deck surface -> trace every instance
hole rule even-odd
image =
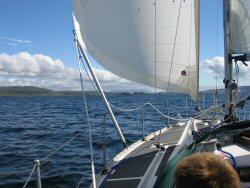
[[[180,127],[172,127],[168,129],[163,129],[162,133],[157,132],[147,137],[145,141],[139,141],[129,147],[116,156],[112,162],[110,172],[106,175],[102,175],[99,180],[100,184],[97,187],[102,188],[149,188],[153,187],[162,169],[169,159],[175,156],[175,154],[179,152],[183,142],[178,143],[182,135],[185,126]],[[249,170],[249,158],[250,154],[249,149],[249,140],[245,141],[245,137],[250,135],[249,127],[245,132],[238,133],[238,130],[229,133],[234,136],[234,140],[229,138],[228,136],[222,136],[225,134],[217,135],[221,143],[227,143],[227,145],[223,146],[223,150],[224,150],[232,154],[236,158],[238,165],[238,170],[241,170],[239,174],[243,182],[241,182],[241,186],[245,188],[250,187],[250,174],[246,176],[244,170],[247,166]],[[197,126],[197,129],[192,129],[202,133],[203,134],[207,132],[211,131],[212,122],[194,120],[193,125]],[[199,134],[194,134],[193,140],[199,139]],[[244,138],[239,140],[239,136],[243,135]],[[228,159],[231,164],[233,165],[232,161]]]
[[[182,134],[184,127],[173,127],[168,130],[163,132],[158,136],[153,139],[147,141],[130,153],[122,160],[116,165],[112,167],[107,178],[104,180],[100,187],[103,188],[114,188],[116,187],[123,188],[127,187],[132,188],[136,188],[140,184],[141,180],[147,178],[147,173],[150,169],[157,178],[162,168],[169,159],[177,144]],[[164,151],[157,147],[156,146],[157,142],[158,143],[165,146],[166,148]]]

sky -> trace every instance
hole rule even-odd
[[[0,0],[0,21],[1,25],[0,34],[0,86],[36,86],[56,90],[80,90],[81,88],[79,77],[75,44],[72,32],[73,26],[71,0]],[[222,12],[222,5],[221,0],[209,0],[201,0],[201,20],[200,37],[200,90],[211,89],[215,89],[217,63],[220,74],[217,75],[218,80],[217,83],[219,88],[223,87],[222,81],[223,79],[223,35]],[[126,90],[150,90],[150,88],[123,79],[107,71],[99,65],[91,58],[95,70],[101,84],[106,92],[107,91]],[[246,78],[246,74],[249,70],[243,66],[240,75],[243,81],[243,85],[247,85]],[[87,89],[91,89],[91,85],[87,80],[87,76],[84,74],[84,83]]]

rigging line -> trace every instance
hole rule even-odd
[[[81,80],[81,84],[83,96],[86,115],[87,115],[87,119],[89,132],[89,139],[91,154],[91,163],[92,173],[93,187],[96,188],[95,170],[94,165],[93,153],[92,138],[91,126],[89,117],[87,104],[86,97],[83,85],[83,80],[81,72],[81,68],[79,68]],[[79,65],[80,67],[80,62]]]
[[[191,51],[191,45],[192,47],[191,40],[191,35],[192,31],[191,33],[192,30],[193,16],[192,17],[193,13],[193,3],[191,3],[191,12],[190,10],[191,16],[191,17],[190,21],[191,19],[190,23],[191,21],[189,32],[190,32],[189,39],[189,61],[188,72],[187,70],[188,74],[188,90],[190,86],[190,65]]]
[[[152,106],[156,111],[162,115],[163,113],[159,110],[151,103],[145,103],[142,105],[138,107],[130,109],[125,109],[119,108],[114,105],[108,101],[109,105],[117,110],[124,112],[132,112],[138,110],[147,105]],[[181,119],[170,118],[172,117],[165,115],[163,116],[165,117],[173,120],[180,121]],[[100,95],[99,91],[94,87],[97,93]],[[91,84],[92,82],[93,87],[94,86],[92,81],[89,77]]]
[[[119,108],[110,103],[109,102],[110,106],[111,106],[116,109],[120,111],[126,112],[130,112],[138,110],[145,106],[151,104],[149,103],[145,103],[142,105],[135,108],[129,109],[125,109]]]
[[[95,174],[94,159],[93,155],[94,155],[92,143],[92,136],[90,120],[88,110],[87,102],[84,88],[83,83],[82,71],[80,63],[79,45],[78,44],[76,33],[74,33],[76,49],[77,49],[77,59],[79,71],[81,83],[82,94],[85,106],[85,111],[87,118],[88,127],[89,133],[89,142],[90,148],[91,162],[92,178],[93,188],[96,188],[96,179]]]
[[[199,69],[200,61],[200,2],[199,0],[197,1],[198,5],[197,4],[198,8],[198,14],[197,18],[198,16],[197,22],[198,20],[198,30],[197,28],[198,34],[198,44],[196,44],[198,47],[196,57],[196,69],[197,77],[196,86],[197,90],[196,95],[197,95],[196,99],[197,103],[196,109],[198,109],[195,111],[199,110],[200,106],[199,88],[199,81],[200,73]]]
[[[156,0],[155,1],[154,5],[155,4],[155,95],[156,93],[156,89],[157,85],[156,84],[157,84],[156,77],[157,72],[156,67],[157,69],[156,64],[156,58],[157,60],[156,53],[157,53],[156,50],[156,36],[157,38],[156,31],[156,20],[157,22],[156,17],[156,10],[157,12],[156,5],[157,7],[156,2]]]
[[[182,120],[186,120],[185,119],[181,119],[171,118],[171,117],[164,114],[159,110],[151,103],[146,103],[136,108],[130,109],[125,109],[119,108],[115,106],[109,102],[108,102],[110,106],[111,106],[116,109],[120,111],[126,112],[130,112],[135,111],[147,105],[149,105],[153,107],[156,111],[165,117],[170,119],[178,121]],[[85,66],[84,67],[84,63],[83,65],[85,70],[92,85],[98,94],[100,95],[100,93],[94,85],[92,80],[89,75]],[[82,61],[81,56],[79,56],[82,62],[83,64],[83,59]],[[79,54],[79,51],[78,52]]]
[[[41,162],[45,160],[54,154],[59,150],[65,146],[69,143],[74,139],[79,136],[82,132],[79,132],[79,133],[72,137],[70,138],[72,139],[70,139],[60,146],[60,147],[53,151],[45,157],[40,160]]]
[[[179,25],[180,14],[181,10],[182,6],[181,8],[182,0],[180,0],[180,4],[178,16],[177,23],[176,31],[175,36],[174,44],[172,56],[171,61],[170,70],[168,82],[167,88],[167,92],[169,88],[169,83],[171,76],[173,62],[175,51],[176,42],[177,38],[177,33]]]
[[[102,95],[100,93],[93,82],[93,81],[90,76],[88,71],[87,70],[87,69],[82,59],[82,55],[80,58],[85,71],[87,76],[88,76],[88,77],[90,81],[90,82],[95,90],[96,90],[99,95]],[[78,50],[79,55],[80,53],[79,48]]]
[[[154,109],[160,114],[164,117],[168,118],[172,120],[179,121],[185,121],[189,119],[181,119],[173,118],[169,116],[166,115],[157,109],[153,104],[149,103],[149,105],[153,107],[153,109]]]
[[[216,34],[216,38],[217,36],[216,41],[216,46],[217,44],[216,49],[217,56],[216,67],[216,98],[217,96],[217,92],[218,92],[217,88],[218,82],[218,39],[219,41],[218,34],[218,27],[219,29],[218,24],[218,10],[219,2],[217,2],[217,7],[216,5],[217,9],[216,13],[217,15],[216,16],[217,22],[216,20],[217,25],[216,26],[216,32],[217,30]]]
[[[218,104],[218,65],[219,61],[218,63],[219,59],[218,57],[219,51],[218,53],[219,47],[218,48],[219,42],[219,35],[218,37],[219,29],[219,1],[217,1],[216,12],[216,24],[217,22],[216,29],[216,55],[217,56],[216,63],[216,82],[215,97],[214,105],[217,106]],[[218,114],[218,111],[217,112]]]
[[[235,62],[235,72],[237,84],[238,86],[238,77],[239,71],[239,67],[237,62]]]
[[[125,109],[119,108],[115,106],[108,101],[109,105],[114,108],[120,111],[129,112],[135,111],[141,108],[147,104],[145,104],[143,105],[133,109]],[[90,82],[95,90],[99,95],[101,95],[97,88],[95,86],[93,82],[93,81],[89,75],[85,65],[84,64],[82,60],[83,59],[81,59],[83,66],[88,77]]]
[[[220,125],[226,122],[230,119],[231,119],[231,118],[235,112],[236,110],[236,108],[234,108],[232,112],[228,117],[228,118],[224,120],[220,123],[217,125],[216,126]]]
[[[235,67],[236,80],[237,86],[239,82],[238,83],[239,75],[239,67],[237,62],[235,62],[235,65],[236,69]],[[237,88],[235,95],[236,95],[235,100],[237,101],[239,99],[239,95],[238,95],[239,93],[239,89]],[[236,112],[237,114],[237,111]]]
[[[113,105],[112,103],[108,102],[110,106],[120,111],[126,112],[130,112],[138,110],[147,105],[151,106],[157,110],[155,111],[158,111],[158,113],[162,114],[164,113],[160,112],[161,111],[155,108],[157,107],[153,107],[155,106],[151,103],[145,103],[142,105],[138,107],[130,109],[125,109],[119,108]],[[101,95],[100,93],[97,89],[93,83],[93,82],[89,75],[85,66],[84,65],[83,63],[84,68],[89,79],[92,85],[98,94]],[[181,121],[180,120],[182,119],[178,119],[172,118],[169,116],[164,115],[164,116],[173,120]],[[81,60],[82,62],[82,59]]]
[[[108,102],[110,106],[111,106],[116,109],[120,111],[126,112],[130,112],[138,110],[147,105],[149,105],[153,107],[156,111],[162,115],[162,114],[166,117],[170,119],[180,121],[180,119],[171,118],[170,116],[167,116],[164,114],[159,110],[151,103],[146,103],[136,108],[130,109],[125,109],[119,108],[115,106],[109,102]],[[95,89],[98,93],[100,96],[100,93],[94,85],[93,82],[90,77],[88,73],[87,74],[87,70],[85,66],[84,67],[84,68],[86,72],[91,83]]]
[[[135,111],[143,107],[144,106],[148,104],[146,103],[136,108],[130,109],[125,109],[119,108],[115,106],[109,102],[108,102],[110,106],[111,106],[116,109],[120,111],[126,112],[130,112]],[[83,66],[88,77],[92,85],[98,94],[101,95],[97,88],[95,86],[92,79],[91,78],[88,73],[86,66],[84,64],[82,59],[81,59]]]
[[[78,187],[86,181],[83,181],[84,177],[85,178],[85,174],[84,176],[83,175],[76,187],[76,188],[80,188]]]
[[[151,103],[144,103],[144,104],[136,108],[132,109],[122,109],[115,106],[111,104],[110,105],[116,109],[120,111],[126,112],[130,112],[138,110],[147,105],[151,106],[151,107],[157,111],[157,112],[163,116],[163,117],[168,118],[172,120],[178,121],[185,120],[189,120],[187,119],[179,119],[173,118],[167,115],[166,115],[158,109]]]
[[[218,110],[224,107],[222,106],[224,105],[216,105],[218,106],[213,106],[207,109],[200,112],[200,114],[194,117],[195,119],[200,117],[210,112],[213,112],[214,110]]]
[[[225,114],[225,112],[220,109],[220,111],[224,116]]]
[[[85,175],[82,176],[82,177],[77,185],[76,188],[79,188],[80,185],[86,182],[86,179],[84,180]],[[90,169],[90,166],[88,168],[86,172],[88,174],[89,171]],[[84,180],[84,181],[83,180]]]
[[[35,169],[37,163],[35,163],[35,164],[26,182],[23,187],[24,188],[25,188],[30,180],[31,177]]]

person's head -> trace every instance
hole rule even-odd
[[[175,176],[176,184],[176,188],[240,188],[240,182],[239,177],[237,173],[229,163],[223,159],[211,153],[205,152],[197,153],[187,157],[180,161],[180,162],[176,167]]]

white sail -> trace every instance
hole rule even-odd
[[[93,57],[99,63],[111,72],[129,80],[151,86],[168,91],[187,93],[195,100],[198,96],[198,81],[199,43],[199,0],[101,0],[73,0],[73,10],[75,25],[79,25],[76,29],[77,35],[82,37],[82,44]]]
[[[233,0],[229,3],[231,4],[230,9],[230,18],[229,16],[230,22],[231,43],[231,47],[232,53],[243,53],[250,54],[250,1],[248,0]]]

